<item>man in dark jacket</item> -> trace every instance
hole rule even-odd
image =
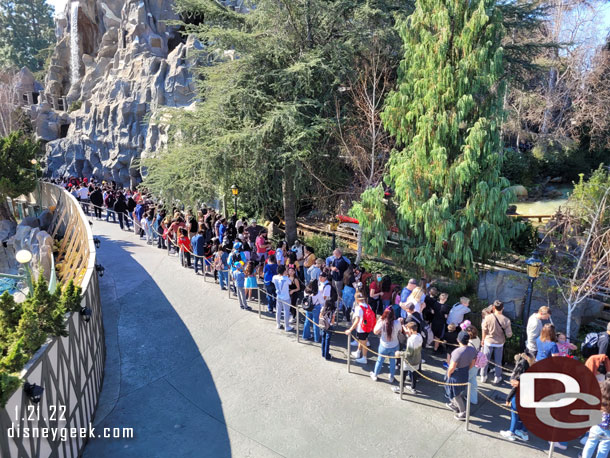
[[[94,208],[94,215],[98,220],[102,218],[102,207],[104,203],[103,196],[102,192],[99,187],[96,187],[90,195],[90,201]]]
[[[124,229],[123,223],[124,221],[127,227],[127,230],[130,230],[129,224],[128,209],[127,203],[123,194],[119,193],[116,203],[114,205],[114,209],[118,216],[120,228]]]

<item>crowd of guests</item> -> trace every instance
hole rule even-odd
[[[272,243],[267,230],[253,219],[225,217],[213,209],[203,207],[195,211],[172,208],[170,212],[143,191],[119,188],[113,183],[99,183],[71,178],[58,181],[80,201],[85,212],[99,219],[118,221],[121,229],[129,230],[132,223],[135,232],[148,243],[179,257],[184,268],[193,268],[195,275],[212,275],[222,290],[232,288],[242,309],[250,310],[248,303],[263,290],[268,313],[275,314],[277,328],[292,333],[298,316],[297,308],[302,307],[306,315],[301,338],[320,343],[322,357],[331,361],[330,345],[333,335],[341,333],[353,336],[351,357],[359,364],[367,365],[373,335],[379,337],[376,362],[369,376],[376,382],[388,362],[388,380],[394,393],[401,393],[396,381],[396,372],[403,363],[405,393],[417,395],[417,382],[422,369],[424,348],[445,355],[447,408],[453,411],[456,420],[466,420],[466,385],[471,385],[471,404],[478,404],[478,384],[490,383],[497,386],[503,384],[504,347],[513,334],[510,319],[504,315],[504,303],[496,301],[483,310],[480,330],[469,319],[473,314],[468,297],[462,297],[452,306],[448,301],[450,295],[439,290],[434,280],[412,278],[403,286],[379,272],[367,272],[363,266],[356,265],[337,248],[327,259],[317,256],[314,249],[298,240],[290,247],[283,241]],[[541,307],[528,318],[526,327],[527,339],[525,351],[515,357],[515,365],[509,380],[511,387],[505,403],[511,410],[510,428],[499,433],[506,439],[528,441],[529,436],[517,413],[516,392],[521,374],[537,361],[550,357],[567,357],[577,348],[555,329],[549,307]],[[603,423],[592,428],[585,442],[584,457],[590,458],[599,444],[598,457],[607,457],[610,450],[610,382],[605,380],[605,367],[610,368],[609,324],[607,333],[600,337],[599,355],[593,356],[586,363],[602,383]],[[347,323],[345,331],[337,326],[342,321]],[[555,443],[555,447],[565,449],[566,443]]]

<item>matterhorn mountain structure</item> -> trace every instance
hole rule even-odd
[[[201,46],[194,38],[183,36],[178,26],[169,24],[179,18],[174,11],[172,0],[73,0],[68,3],[63,14],[57,18],[57,42],[44,83],[44,90],[30,110],[38,137],[46,142],[47,172],[55,176],[62,175],[92,176],[104,180],[113,180],[124,186],[133,186],[141,180],[141,172],[137,162],[140,157],[153,154],[167,143],[167,129],[162,123],[152,121],[162,117],[163,111],[169,108],[187,109],[194,104],[196,92],[192,73],[188,70]]]

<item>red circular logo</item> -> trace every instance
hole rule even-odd
[[[517,403],[519,416],[527,429],[535,435],[547,441],[567,441],[575,439],[586,433],[591,426],[601,423],[601,392],[599,383],[591,371],[581,362],[565,357],[550,357],[538,362],[520,376],[519,388],[517,392]]]

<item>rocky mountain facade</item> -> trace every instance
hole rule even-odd
[[[195,86],[189,67],[194,52],[199,46],[195,39],[183,37],[177,27],[167,23],[179,19],[173,10],[173,0],[72,0],[66,7],[64,14],[57,21],[57,42],[39,102],[31,107],[31,114],[39,137],[46,142],[47,174],[57,176],[68,174],[115,181],[124,186],[134,186],[141,178],[138,160],[142,154],[153,154],[167,143],[167,129],[161,124],[149,122],[168,108],[187,108],[195,102]]]

